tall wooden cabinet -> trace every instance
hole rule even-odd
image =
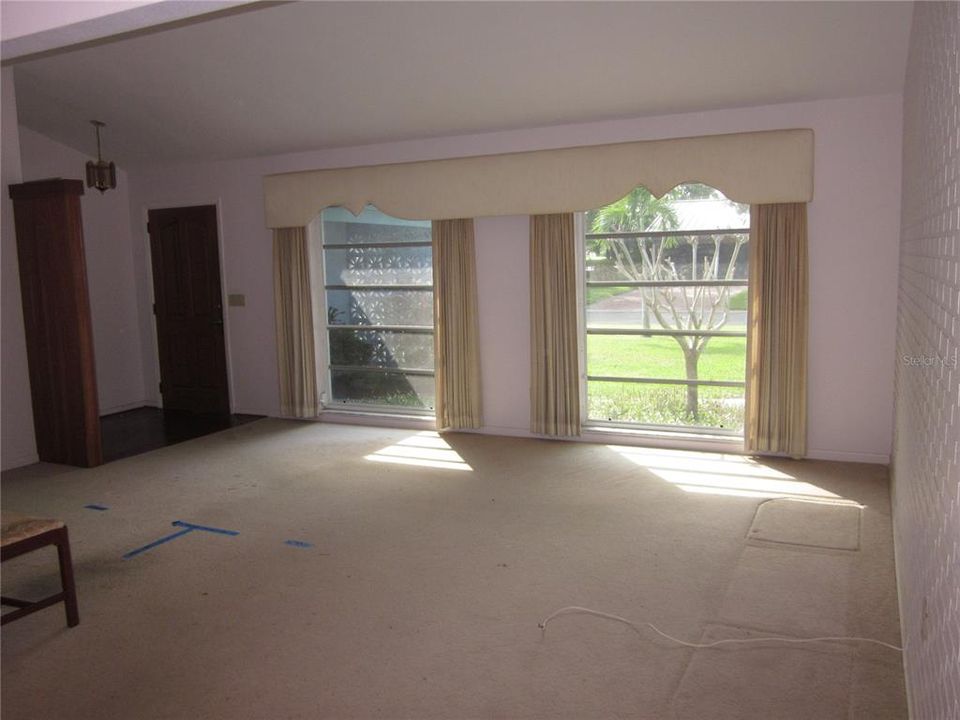
[[[9,192],[13,201],[35,431],[40,460],[87,467],[101,464],[102,456],[92,329],[84,251],[80,198],[84,191],[82,181],[57,179],[10,185]]]

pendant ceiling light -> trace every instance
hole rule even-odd
[[[86,187],[94,187],[102,193],[109,189],[116,188],[116,167],[114,162],[107,162],[102,159],[101,153],[100,128],[106,126],[102,121],[90,120],[96,129],[97,145],[97,162],[90,161],[86,162]]]

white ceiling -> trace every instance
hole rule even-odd
[[[1,0],[0,8],[0,56],[4,61],[142,29],[233,8],[245,4],[250,0],[42,0]]]
[[[902,88],[911,15],[911,3],[869,2],[490,3],[312,2],[276,5],[14,64],[18,107],[23,125],[87,152],[96,151],[89,119],[104,120],[104,154],[124,166],[182,159],[222,159],[395,140],[617,118],[897,92]]]
[[[5,42],[11,39],[32,36],[58,28],[88,21],[110,14],[114,14],[138,8],[148,4],[148,0],[119,0],[115,3],[97,2],[70,2],[63,0],[38,3],[25,0],[5,0],[0,8],[2,23],[0,27],[0,39]]]

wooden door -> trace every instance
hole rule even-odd
[[[226,366],[216,210],[215,206],[192,207],[151,210],[148,215],[152,258],[156,321],[163,402],[164,409],[185,410],[197,413],[230,413]]]

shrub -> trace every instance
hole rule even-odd
[[[743,392],[736,389],[701,387],[698,406],[698,419],[689,416],[685,408],[685,392],[683,386],[662,386],[642,384],[591,383],[588,390],[589,419],[616,422],[632,422],[653,425],[686,425],[740,431],[743,427]]]

